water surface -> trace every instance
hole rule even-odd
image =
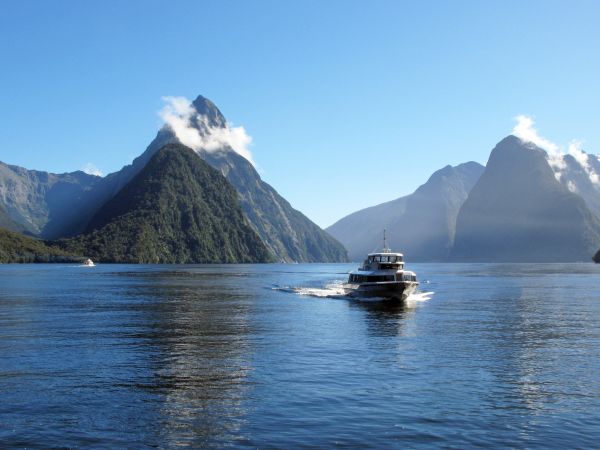
[[[60,447],[132,448],[217,447],[303,447],[406,448],[491,446],[529,448],[570,448],[597,447],[600,437],[600,269],[595,265],[412,264],[429,295],[418,296],[404,305],[354,301],[340,296],[338,284],[353,265],[320,265],[134,266],[102,265],[92,268],[63,265],[0,265],[0,446],[37,448]]]

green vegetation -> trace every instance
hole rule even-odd
[[[84,258],[80,256],[75,256],[58,248],[49,245],[40,240],[25,236],[21,234],[0,228],[0,263],[37,263],[60,262],[81,262]]]
[[[243,263],[268,262],[272,260],[272,256],[258,236],[246,222],[239,205],[236,191],[218,171],[212,168],[190,149],[180,144],[169,144],[156,153],[141,172],[136,175],[123,189],[97,212],[83,235],[57,242],[65,251],[83,254],[101,262],[152,263]]]

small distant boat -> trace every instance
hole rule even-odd
[[[83,263],[84,266],[92,267],[96,265],[94,263],[91,259],[87,258],[89,259],[86,259]]]
[[[346,295],[353,297],[359,297],[372,298],[376,297],[388,300],[405,301],[419,286],[415,273],[404,269],[404,263],[403,254],[394,252],[387,248],[386,237],[384,229],[384,244],[383,251],[369,254],[361,267],[349,273],[348,281],[343,287]]]

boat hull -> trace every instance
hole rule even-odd
[[[392,281],[390,282],[378,282],[356,283],[349,283],[344,286],[344,291],[347,296],[359,298],[380,298],[384,300],[404,301],[416,290],[419,284],[418,282],[410,281]]]

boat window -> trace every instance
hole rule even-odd
[[[381,262],[388,262],[388,256],[382,256],[381,258]]]
[[[389,262],[394,263],[396,262],[396,256],[390,256],[389,258]]]
[[[372,263],[373,261],[373,257],[369,257],[368,260],[369,263]]]
[[[362,276],[360,277],[363,278],[358,281],[371,282],[380,282],[391,281],[395,281],[395,279],[394,275],[373,275],[371,276]]]
[[[380,256],[375,256],[374,259],[375,262],[380,262]]]

